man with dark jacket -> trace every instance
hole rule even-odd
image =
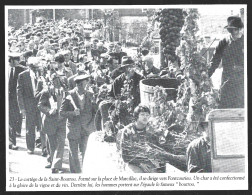
[[[10,53],[9,56],[9,70],[10,68],[9,75],[9,80],[8,84],[9,88],[9,126],[10,124],[9,133],[9,139],[10,143],[9,144],[9,148],[12,149],[16,150],[17,149],[16,142],[16,134],[21,135],[22,117],[18,105],[16,89],[17,85],[17,81],[19,73],[23,72],[26,68],[24,66],[20,65],[19,66],[20,53]]]
[[[203,130],[203,136],[199,138],[192,141],[189,145],[187,149],[186,157],[187,171],[188,172],[193,173],[198,172],[196,173],[212,172],[211,159],[210,140],[208,132],[208,123],[206,122],[201,122],[200,126]]]
[[[82,155],[82,161],[83,163],[88,138],[90,134],[94,130],[93,123],[94,113],[95,115],[93,99],[93,94],[87,90],[89,79],[90,76],[86,75],[80,75],[74,78],[77,86],[74,89],[69,91],[69,95],[63,100],[60,110],[60,115],[67,118],[67,126],[66,124],[67,132],[67,136],[69,143],[69,159],[70,169],[71,173],[81,173],[81,168],[79,158],[79,149]]]
[[[35,97],[36,92],[39,85],[37,72],[39,65],[39,59],[35,57],[31,57],[28,59],[28,63],[29,69],[20,73],[18,77],[17,88],[17,96],[18,104],[21,114],[26,117],[26,142],[28,151],[26,151],[30,154],[34,154],[35,144],[35,129],[36,127],[40,128],[40,114],[37,105],[38,102]]]
[[[52,168],[52,173],[57,173],[62,170],[62,165],[64,149],[66,133],[66,119],[60,116],[59,113],[62,101],[65,94],[63,87],[61,87],[60,82],[60,77],[55,73],[51,75],[51,80],[53,84],[49,89],[45,89],[41,92],[41,96],[38,103],[38,108],[42,113],[42,132],[46,133],[49,141],[50,149],[50,161],[46,168]]]
[[[228,24],[225,28],[227,29],[230,34],[230,36],[220,41],[214,53],[210,63],[210,67],[208,73],[210,78],[214,72],[219,66],[219,65],[222,60],[223,71],[222,75],[221,88],[221,94],[219,108],[244,108],[244,36],[242,31],[243,29],[243,24],[240,17],[232,16],[227,19]]]
[[[140,102],[140,90],[139,85],[142,78],[142,76],[135,72],[134,67],[134,65],[130,64],[132,65],[124,65],[125,67],[124,68],[125,72],[121,74],[117,77],[116,78],[112,84],[111,89],[108,94],[108,95],[111,99],[100,102],[96,120],[96,127],[99,131],[99,129],[103,129],[103,124],[104,126],[105,122],[109,120],[109,116],[108,111],[111,106],[116,98],[120,97],[120,95],[124,95],[125,94],[121,94],[121,90],[124,86],[124,82],[128,82],[130,87],[131,87],[131,97],[133,97],[133,107],[135,108]],[[102,124],[98,123],[100,118],[101,118],[102,122]]]

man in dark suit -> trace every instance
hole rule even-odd
[[[93,94],[87,90],[87,85],[89,81],[90,76],[86,75],[79,75],[74,79],[77,85],[74,89],[69,91],[69,95],[63,100],[62,105],[60,111],[60,115],[67,118],[67,126],[66,124],[67,132],[67,136],[69,143],[69,159],[70,169],[71,173],[81,173],[81,168],[80,163],[78,155],[80,149],[82,156],[82,163],[83,161],[85,152],[88,138],[90,134],[94,129],[93,124],[94,114],[95,114],[93,101]]]
[[[60,77],[55,73],[51,75],[51,81],[53,84],[53,86],[50,86],[49,89],[45,89],[41,92],[41,96],[38,103],[38,107],[42,114],[42,132],[46,133],[49,141],[50,149],[50,161],[46,168],[52,168],[52,173],[59,173],[62,169],[62,164],[63,158],[64,148],[66,133],[66,118],[59,116],[59,111],[65,91],[64,90],[60,83]]]
[[[17,81],[19,73],[20,73],[25,70],[25,66],[19,65],[20,55],[22,54],[18,53],[10,53],[9,56],[9,83],[8,81],[9,87],[9,126],[10,124],[9,133],[9,148],[14,150],[18,149],[16,145],[16,134],[20,135],[21,133],[22,120],[22,116],[20,113],[17,100],[17,92],[16,94]]]
[[[233,108],[244,108],[244,36],[243,29],[244,25],[240,17],[236,16],[231,16],[227,18],[228,25],[225,27],[230,34],[219,42],[216,48],[212,58],[210,62],[210,66],[208,72],[209,77],[211,77],[215,71],[219,66],[220,62],[222,62],[223,71],[222,74],[220,94],[220,100],[218,108],[220,109]]]
[[[28,151],[26,151],[30,154],[34,154],[35,144],[35,127],[40,127],[40,115],[39,111],[37,107],[37,103],[38,103],[35,97],[35,94],[37,90],[38,86],[38,79],[37,72],[39,65],[39,59],[35,57],[31,57],[28,59],[28,63],[29,69],[20,73],[18,77],[17,88],[17,98],[20,111],[22,115],[26,117],[26,142]]]

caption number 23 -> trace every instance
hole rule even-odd
[[[10,180],[8,181],[14,181],[14,177],[10,177]]]

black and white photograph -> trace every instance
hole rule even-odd
[[[185,190],[248,189],[247,92],[247,5],[243,4],[231,5],[214,4],[210,5],[115,5],[44,6],[34,5],[27,6],[5,5],[5,66],[6,164],[6,191],[80,191],[133,190]]]

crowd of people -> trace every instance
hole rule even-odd
[[[69,149],[69,164],[71,173],[81,173],[80,161],[84,160],[88,137],[94,130],[104,130],[106,122],[110,120],[109,110],[119,97],[125,96],[125,92],[129,93],[127,97],[131,97],[136,123],[122,123],[126,126],[130,125],[128,129],[134,130],[122,133],[122,138],[129,141],[144,142],[142,134],[146,134],[145,130],[150,112],[147,107],[140,105],[140,96],[139,83],[141,79],[157,77],[181,77],[181,71],[165,70],[161,71],[154,66],[154,61],[147,48],[142,48],[136,56],[130,56],[124,51],[120,42],[109,42],[92,38],[86,33],[81,20],[68,21],[64,20],[55,22],[42,22],[34,24],[27,24],[17,30],[12,29],[8,33],[9,81],[9,149],[18,150],[18,143],[16,143],[16,136],[20,136],[23,118],[25,118],[27,153],[33,155],[36,145],[40,145],[42,156],[47,157],[45,168],[51,168],[53,174],[63,172],[62,164],[65,142],[67,137]],[[122,142],[123,148],[122,154],[125,162],[132,161],[128,154],[132,149],[128,150],[127,142]],[[126,83],[129,89],[123,92]],[[215,58],[221,59],[220,55],[215,54]],[[217,61],[211,69],[216,68]],[[40,136],[36,138],[36,130]],[[82,160],[78,159],[81,152]],[[131,136],[137,132],[137,136]]]
[[[9,136],[10,140],[9,148],[15,150],[19,148],[16,142],[16,137],[21,135],[22,118],[26,118],[26,137],[27,153],[33,154],[36,146],[39,145],[42,156],[47,157],[47,161],[46,168],[51,168],[53,173],[61,172],[65,140],[66,136],[69,144],[69,159],[70,171],[73,173],[81,173],[81,168],[80,161],[78,156],[81,151],[83,161],[88,137],[91,132],[95,130],[102,130],[105,122],[109,117],[108,108],[116,97],[121,94],[121,89],[126,81],[132,82],[133,86],[134,108],[140,103],[139,81],[149,75],[158,76],[159,70],[153,66],[153,58],[148,55],[148,50],[144,49],[138,56],[137,61],[133,60],[133,56],[127,56],[127,53],[122,51],[122,44],[119,42],[105,42],[104,40],[92,39],[83,27],[83,21],[74,21],[42,22],[32,25],[28,24],[17,30],[10,30],[8,36],[9,78]],[[41,135],[36,139],[36,131]]]

